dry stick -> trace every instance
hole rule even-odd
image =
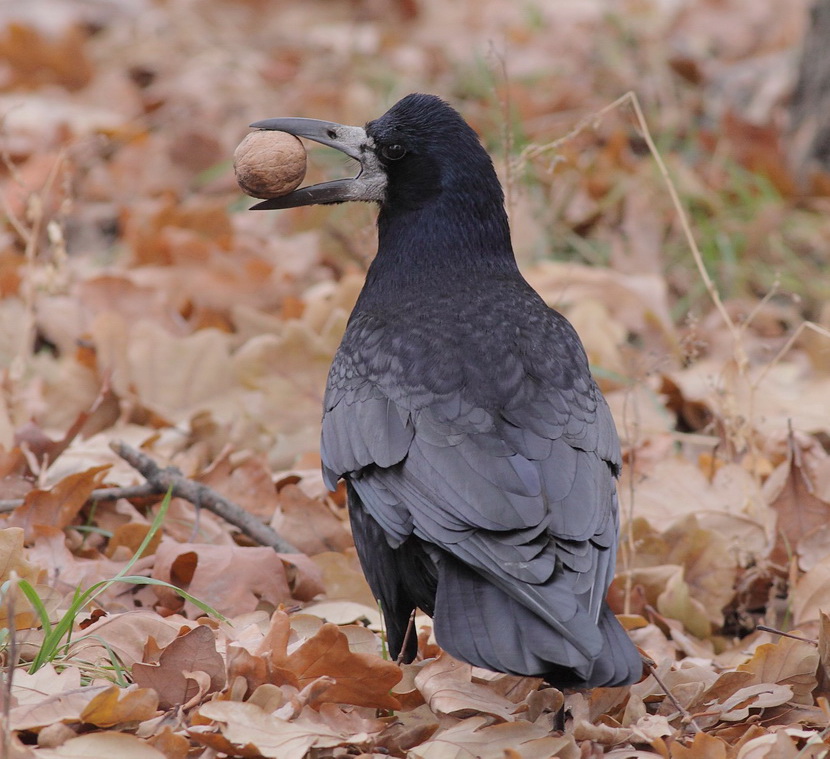
[[[88,501],[95,502],[113,501],[121,498],[134,499],[155,497],[166,494],[166,490],[160,490],[156,485],[146,482],[139,485],[124,487],[100,488],[92,491],[88,497]],[[10,512],[20,507],[25,503],[25,499],[8,499],[0,500],[0,513]]]
[[[522,151],[516,163],[519,168],[529,160],[557,148],[575,137],[587,128],[598,123],[605,115],[625,104],[630,104],[635,116],[638,128],[663,178],[679,220],[685,238],[691,251],[697,268],[709,295],[728,328],[735,342],[736,357],[742,367],[746,365],[746,357],[739,343],[740,331],[725,309],[718,292],[709,274],[694,237],[688,217],[669,174],[667,167],[654,142],[635,92],[630,91],[603,108],[579,121],[574,128],[561,138],[543,145],[530,145]]]
[[[396,664],[401,664],[403,660],[409,640],[414,630],[414,625],[416,612],[414,608],[410,616],[400,652],[396,660]]]
[[[658,674],[655,666],[644,659],[644,661],[652,676],[665,693],[667,697],[682,716],[685,721],[693,728],[696,733],[704,732],[689,711],[678,701],[671,691]]]
[[[790,638],[810,644],[817,647],[819,641],[787,632],[765,625],[760,624],[755,626],[755,630],[767,632],[784,637]]]
[[[144,476],[147,482],[135,486],[97,489],[92,491],[88,498],[92,502],[110,501],[125,498],[131,499],[164,496],[172,485],[172,495],[185,499],[198,507],[203,507],[238,528],[246,535],[262,545],[269,546],[281,553],[302,553],[271,528],[233,502],[223,497],[207,486],[187,479],[177,467],[161,468],[153,459],[140,451],[120,441],[112,441],[109,447]],[[0,513],[12,511],[25,503],[24,499],[0,500]]]
[[[207,486],[187,479],[177,467],[161,468],[152,458],[121,441],[110,441],[111,449],[146,478],[149,484],[155,487],[157,494],[165,494],[171,487],[173,496],[182,498],[217,515],[229,523],[237,527],[246,535],[262,545],[270,546],[279,553],[300,553],[300,551],[283,538],[271,528],[233,502],[223,497]]]
[[[729,330],[734,341],[734,347],[740,368],[747,366],[747,358],[740,342],[740,330],[731,319],[709,274],[693,234],[689,220],[667,168],[652,138],[638,99],[634,92],[630,92],[628,95],[644,140],[664,180],[676,211],[685,237],[692,253],[695,263],[709,295]]]

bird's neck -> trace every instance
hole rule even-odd
[[[463,195],[454,203],[452,197],[442,196],[421,206],[395,209],[382,208],[378,218],[378,253],[370,268],[367,278],[367,286],[380,285],[388,292],[425,287],[461,277],[471,279],[518,272],[512,248],[508,221],[500,198],[476,203]]]

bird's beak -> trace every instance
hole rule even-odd
[[[263,201],[253,206],[251,210],[283,209],[316,204],[329,204],[350,201],[370,201],[379,202],[383,200],[386,183],[385,174],[377,158],[372,140],[363,128],[319,120],[302,118],[276,118],[256,122],[250,125],[253,129],[280,131],[311,140],[337,149],[359,162],[361,169],[354,178],[336,180],[300,188],[284,196]]]

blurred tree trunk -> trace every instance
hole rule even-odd
[[[816,0],[811,10],[810,23],[804,42],[797,80],[790,107],[789,158],[793,172],[801,189],[808,192],[819,190],[824,194],[830,191],[830,0]]]

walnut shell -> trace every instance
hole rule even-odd
[[[304,179],[306,171],[306,151],[298,138],[284,132],[264,130],[258,130],[248,134],[237,147],[234,153],[234,168],[238,184],[245,193],[253,197],[264,199],[280,197],[286,195],[298,187]]]

